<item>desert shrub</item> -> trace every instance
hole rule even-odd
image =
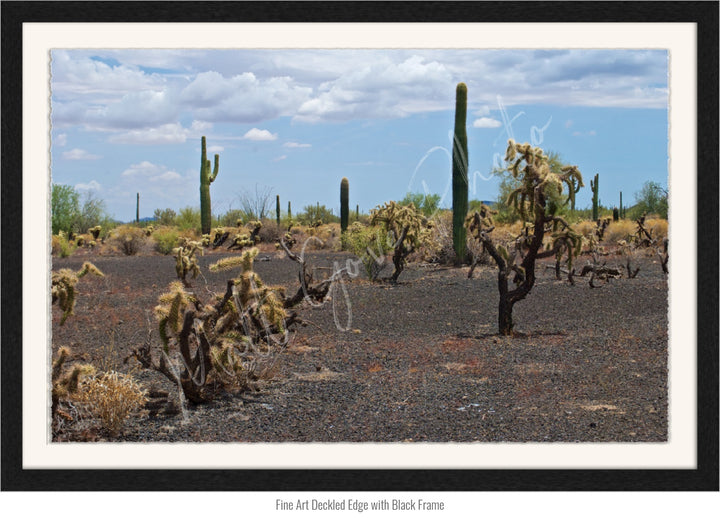
[[[163,210],[159,209],[155,209],[153,217],[155,221],[158,225],[165,226],[172,226],[176,224],[175,220],[177,215],[173,209],[168,208]]]
[[[668,233],[668,221],[664,219],[649,219],[645,221],[645,226],[651,234],[654,239],[662,240],[663,238],[667,237]]]
[[[78,392],[80,382],[84,376],[89,376],[94,374],[95,370],[93,366],[87,364],[75,365],[68,369],[64,367],[71,354],[70,349],[66,347],[61,347],[58,352],[58,357],[52,362],[51,380],[52,384],[51,399],[52,404],[51,411],[52,418],[55,418],[60,403],[62,399],[70,398],[76,396]]]
[[[172,227],[160,227],[152,233],[152,238],[155,243],[155,249],[160,253],[167,255],[171,253],[175,247],[177,247],[180,235],[177,229]]]
[[[611,222],[604,234],[604,242],[610,244],[616,244],[622,240],[627,240],[635,233],[636,227],[635,223],[630,220],[622,220],[615,222]]]
[[[121,250],[126,255],[136,255],[141,249],[147,241],[147,237],[145,232],[143,229],[129,225],[123,225],[113,230],[111,242]]]
[[[71,256],[77,248],[76,242],[69,240],[68,235],[64,231],[60,231],[57,235],[52,236],[52,253],[59,256],[63,258]]]
[[[393,249],[392,242],[384,228],[379,226],[373,227],[364,225],[358,222],[354,222],[348,228],[341,238],[344,249],[357,256],[361,261],[369,280],[375,280],[383,269],[389,264],[385,257]]]
[[[100,420],[104,428],[113,436],[118,434],[122,429],[124,423],[131,413],[140,410],[147,400],[145,393],[141,386],[131,375],[110,371],[88,379],[83,382],[80,393],[81,400],[87,404],[92,414]]]
[[[276,243],[285,232],[281,227],[279,227],[275,221],[267,221],[267,220],[260,229],[258,233],[258,237],[260,238],[260,242],[265,243]]]
[[[174,221],[180,230],[187,230],[200,231],[201,227],[201,217],[199,208],[190,207],[186,207],[181,209]]]
[[[574,231],[580,235],[586,238],[590,237],[595,233],[597,226],[595,222],[591,221],[580,221],[572,226]]]

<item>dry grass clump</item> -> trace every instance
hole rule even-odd
[[[148,240],[146,233],[143,229],[129,225],[121,225],[112,231],[110,242],[127,256],[135,255],[139,252]]]
[[[645,225],[646,228],[651,234],[654,239],[662,239],[668,236],[668,221],[664,219],[657,219],[650,219],[646,220]]]
[[[80,397],[83,402],[87,404],[91,413],[101,421],[104,428],[113,436],[117,435],[121,430],[125,421],[132,413],[141,409],[147,400],[146,394],[140,385],[131,375],[110,371],[91,378],[83,382]]]
[[[575,232],[586,238],[587,238],[595,234],[598,225],[594,222],[585,220],[586,221],[581,221],[573,225],[572,227]]]
[[[635,234],[636,230],[636,223],[630,220],[621,220],[616,222],[611,222],[604,234],[604,241],[607,243],[617,243],[622,240],[628,240],[629,237]]]

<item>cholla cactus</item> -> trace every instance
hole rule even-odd
[[[51,287],[52,303],[57,303],[63,313],[59,325],[63,325],[68,317],[73,314],[75,303],[76,290],[75,287],[80,278],[90,273],[100,276],[104,276],[102,272],[90,262],[85,262],[82,268],[76,272],[66,268],[60,270],[52,273]]]
[[[582,175],[576,166],[563,166],[560,175],[552,172],[548,158],[541,148],[509,140],[505,159],[514,177],[520,179],[520,186],[509,195],[508,204],[514,206],[526,223],[526,230],[522,244],[522,252],[516,247],[512,254],[508,249],[493,242],[490,234],[492,221],[478,212],[469,218],[466,223],[473,236],[481,242],[498,266],[499,312],[498,321],[500,334],[511,335],[513,331],[512,309],[515,303],[523,299],[530,293],[535,281],[535,263],[537,259],[555,256],[558,262],[565,252],[568,256],[568,266],[572,267],[572,258],[580,252],[582,242],[580,236],[572,230],[566,221],[547,210],[546,188],[556,188],[561,195],[566,188],[568,201],[573,201],[578,186],[582,186]],[[543,240],[547,232],[552,232],[552,245],[543,251]],[[511,276],[515,287],[511,290],[507,284]]]
[[[253,248],[236,257],[223,259],[210,266],[211,272],[242,268],[239,277],[228,281],[226,293],[216,293],[211,303],[204,304],[179,282],[171,283],[169,291],[161,296],[154,313],[158,321],[164,352],[158,363],[154,361],[148,348],[135,350],[135,355],[144,366],[159,371],[181,386],[186,397],[197,404],[213,398],[215,384],[231,383],[236,387],[246,385],[254,377],[253,363],[259,355],[265,354],[275,345],[285,343],[287,336],[286,314],[284,306],[284,289],[266,286],[253,270],[253,261],[259,251]],[[169,366],[167,358],[175,347],[182,358],[179,371]],[[282,334],[282,340],[274,337]]]
[[[200,268],[196,256],[197,251],[203,254],[202,241],[192,241],[185,238],[183,242],[179,247],[172,249],[176,260],[176,274],[186,287],[190,285],[186,275],[191,274],[193,279],[197,277],[200,272]]]
[[[93,237],[94,240],[97,240],[102,229],[103,228],[99,225],[96,226],[91,228],[88,231]]]
[[[438,246],[432,235],[433,223],[426,218],[415,208],[414,204],[402,205],[390,200],[384,205],[371,210],[370,225],[382,225],[394,242],[393,247],[394,251],[393,258],[394,270],[390,281],[395,282],[405,267],[408,256],[413,252],[423,247],[433,249]]]
[[[69,348],[65,347],[61,347],[58,352],[58,356],[52,365],[51,377],[52,387],[52,391],[51,395],[52,401],[51,412],[53,417],[57,414],[58,408],[61,398],[65,398],[77,394],[78,390],[79,384],[83,376],[89,376],[94,374],[95,370],[93,366],[85,364],[73,366],[70,370],[64,369],[65,364],[71,353]]]

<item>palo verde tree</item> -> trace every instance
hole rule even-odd
[[[219,171],[219,155],[215,153],[214,166],[211,173],[211,162],[207,160],[206,143],[206,137],[202,135],[201,144],[201,158],[200,181],[201,226],[201,234],[209,234],[211,230],[212,220],[210,190],[210,185],[216,178]]]
[[[580,250],[581,237],[572,230],[566,221],[549,210],[547,191],[549,187],[560,193],[567,191],[566,202],[571,202],[575,194],[575,186],[583,186],[581,173],[576,166],[564,166],[560,173],[553,172],[542,149],[528,144],[518,144],[509,140],[505,160],[510,171],[521,183],[510,195],[508,201],[519,212],[527,230],[519,236],[512,251],[500,244],[496,244],[491,237],[494,226],[491,213],[486,207],[468,217],[466,224],[473,237],[478,240],[495,262],[498,268],[499,311],[498,320],[500,334],[509,335],[513,333],[512,309],[515,303],[523,299],[529,294],[535,283],[535,263],[539,259],[566,253],[569,268]],[[544,240],[547,233],[553,238],[551,242],[544,248]],[[508,286],[512,279],[515,288]]]

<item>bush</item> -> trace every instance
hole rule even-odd
[[[380,273],[389,263],[384,257],[393,250],[392,241],[388,236],[387,231],[383,228],[379,226],[373,227],[366,226],[358,222],[354,222],[348,228],[341,238],[344,249],[357,256],[361,261],[369,280],[375,280]]]
[[[159,225],[166,226],[172,226],[176,224],[176,219],[177,215],[173,209],[168,208],[163,210],[157,208],[154,212],[154,218],[155,222]]]
[[[180,230],[189,230],[200,231],[201,227],[201,220],[199,208],[185,207],[180,212],[176,218],[176,223]]]
[[[279,227],[275,221],[270,221],[266,220],[263,225],[259,231],[258,235],[261,243],[276,243],[285,232],[281,227]]]
[[[71,256],[73,254],[77,247],[76,243],[74,241],[70,241],[66,233],[61,230],[57,235],[53,235],[51,241],[53,254],[63,258]]]
[[[160,253],[167,255],[171,253],[174,248],[178,246],[178,241],[180,237],[178,230],[176,228],[168,227],[160,227],[152,233],[152,238],[155,242],[155,249]]]
[[[131,375],[110,371],[86,380],[82,385],[81,398],[88,406],[93,415],[101,420],[103,427],[113,436],[118,434],[122,429],[125,419],[133,412],[140,410],[147,400],[145,393],[139,383],[137,383]]]
[[[113,230],[111,242],[121,250],[126,255],[136,255],[141,249],[147,241],[146,233],[143,229],[129,225],[123,225]]]

